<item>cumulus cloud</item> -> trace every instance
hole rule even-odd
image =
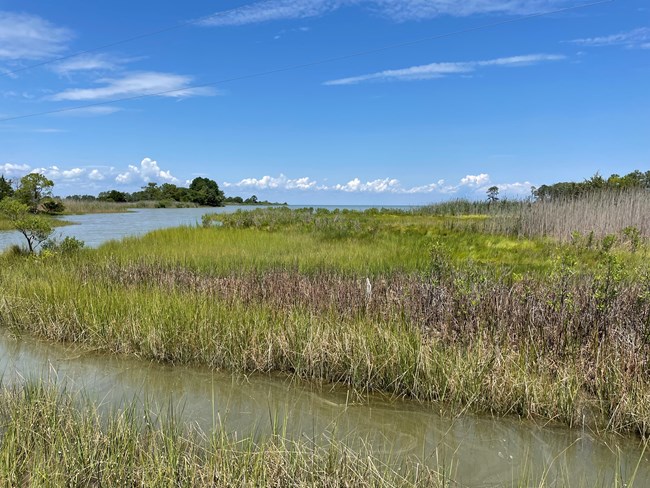
[[[100,181],[105,179],[106,177],[101,171],[97,169],[92,169],[88,174],[88,178],[91,180],[96,181]]]
[[[461,179],[460,184],[464,186],[473,186],[475,187],[483,185],[490,182],[490,178],[488,174],[483,173],[478,175],[467,175]]]
[[[48,178],[54,180],[61,180],[76,181],[80,179],[86,173],[86,169],[82,168],[73,168],[65,170],[61,169],[56,164],[48,167],[33,168],[28,172],[32,173],[37,173],[42,174]]]
[[[535,65],[544,62],[565,60],[566,56],[554,54],[532,54],[499,58],[489,60],[458,62],[443,62],[414,66],[406,68],[386,70],[369,74],[326,81],[324,85],[351,85],[371,81],[409,81],[441,78],[452,75],[472,73],[481,68],[488,67],[518,67]]]
[[[28,172],[31,167],[25,164],[3,163],[5,164],[0,164],[0,174],[8,176],[22,176]]]
[[[478,14],[495,14],[520,15],[549,10],[572,4],[570,0],[467,0],[461,1],[439,0],[265,0],[216,14],[202,21],[203,25],[222,26],[237,26],[271,21],[301,19],[322,16],[348,6],[365,8],[398,22],[429,19],[442,16],[453,16],[462,17]]]
[[[165,182],[177,184],[181,181],[173,176],[169,170],[166,171],[161,169],[156,161],[149,158],[145,158],[141,161],[140,166],[129,165],[127,171],[119,174],[115,177],[115,182],[122,184],[127,184],[135,182]]]
[[[121,97],[133,97],[159,94],[161,96],[177,98],[185,98],[193,96],[204,96],[213,95],[217,92],[209,87],[190,88],[193,79],[189,76],[157,72],[138,72],[136,73],[128,73],[119,78],[100,78],[95,82],[104,86],[93,88],[79,88],[69,89],[53,95],[49,99],[56,101],[86,101],[103,100]]]
[[[394,193],[402,190],[399,180],[388,178],[369,181],[364,183],[358,177],[342,185],[338,184],[333,186],[333,190],[348,192],[359,192],[382,193],[389,192]]]
[[[68,42],[72,39],[73,35],[69,29],[56,26],[50,22],[38,16],[28,14],[0,11],[0,59],[13,60],[37,60],[59,55],[67,48]]]
[[[345,183],[327,184],[321,183],[309,177],[291,179],[282,174],[278,177],[266,176],[259,178],[245,178],[236,183],[223,182],[224,188],[268,190],[309,190],[317,192],[332,192],[406,195],[445,194],[449,195],[460,194],[480,198],[484,197],[488,187],[493,186],[489,174],[485,173],[474,175],[466,175],[455,184],[447,184],[444,179],[416,186],[405,186],[396,178],[386,178],[364,181],[359,178],[354,178]],[[502,195],[518,197],[528,195],[532,184],[527,181],[497,184]]]
[[[307,190],[316,188],[317,183],[308,177],[303,177],[294,179],[290,179],[281,173],[279,177],[264,176],[261,178],[245,178],[238,182],[234,183],[225,182],[223,186],[227,188],[268,189]]]
[[[628,48],[650,49],[650,27],[642,27],[633,30],[605,36],[577,39],[570,41],[572,43],[587,47],[622,46]]]

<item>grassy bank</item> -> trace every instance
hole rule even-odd
[[[122,202],[102,201],[94,200],[90,201],[86,200],[78,200],[64,199],[65,210],[65,214],[81,214],[104,213],[120,213],[127,212],[131,209],[142,208],[195,208],[199,206],[190,202],[178,202],[169,200],[155,201]]]
[[[404,465],[401,470],[387,466],[368,452],[355,452],[334,441],[326,447],[318,447],[307,441],[287,439],[279,433],[262,442],[231,437],[222,429],[208,433],[177,424],[171,414],[159,421],[157,414],[140,416],[136,405],[101,416],[93,405],[50,387],[37,384],[28,384],[22,387],[0,389],[0,483],[4,486],[175,486],[357,486],[361,487],[382,486],[447,486],[445,477],[420,465]]]
[[[4,256],[0,272],[0,324],[54,340],[83,343],[101,350],[165,362],[199,364],[245,372],[283,371],[319,381],[349,383],[361,392],[375,390],[426,401],[443,401],[455,408],[549,419],[569,425],[588,423],[600,429],[650,436],[650,270],[644,267],[646,252],[560,245],[549,241],[472,233],[438,217],[392,213],[307,216],[283,209],[222,217],[221,227],[169,229],[71,256],[21,257]],[[473,264],[465,257],[470,246]]]

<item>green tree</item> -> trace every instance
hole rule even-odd
[[[225,198],[224,193],[220,190],[216,181],[202,177],[196,177],[191,183],[189,188],[191,201],[192,201],[200,205],[211,206],[223,206]]]
[[[128,198],[127,193],[116,190],[111,190],[107,192],[100,192],[97,198],[98,200],[102,201],[123,202],[127,202]]]
[[[29,252],[33,253],[35,249],[49,238],[53,231],[52,227],[46,218],[33,214],[29,206],[13,198],[5,198],[0,203],[0,214],[8,220],[14,228],[24,236],[27,242]]]
[[[6,197],[10,197],[14,195],[14,191],[11,185],[11,180],[4,179],[4,175],[0,175],[0,200],[2,200]]]
[[[37,213],[40,204],[44,197],[51,197],[51,191],[54,183],[43,175],[38,173],[31,173],[21,178],[18,188],[15,192],[15,198],[20,202],[27,206],[31,213]]]
[[[488,202],[492,203],[498,201],[499,199],[498,195],[499,193],[499,188],[496,186],[491,186],[491,187],[487,189],[487,194]]]

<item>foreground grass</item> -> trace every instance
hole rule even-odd
[[[101,416],[94,406],[48,386],[33,383],[0,391],[0,483],[4,486],[175,486],[329,486],[333,487],[412,486],[447,486],[446,478],[424,466],[405,463],[399,471],[382,463],[369,452],[357,453],[334,441],[321,448],[309,442],[289,440],[278,433],[259,443],[249,439],[237,440],[220,429],[210,434],[179,425],[171,414],[160,421],[157,415],[139,414],[140,410],[136,405]]]

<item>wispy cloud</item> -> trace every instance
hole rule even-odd
[[[630,31],[604,36],[587,38],[575,39],[569,42],[587,47],[622,46],[627,48],[650,49],[650,27],[641,27]]]
[[[73,32],[66,28],[59,27],[40,17],[29,14],[0,11],[0,59],[13,60],[37,60],[61,54],[67,47],[68,42],[73,38]]]
[[[84,107],[55,114],[56,116],[61,117],[89,117],[107,115],[122,111],[123,109],[119,107],[113,106],[107,106]]]
[[[468,16],[476,14],[498,14],[519,15],[548,10],[576,3],[569,0],[465,0],[461,1],[445,0],[266,0],[222,13],[218,13],[202,22],[204,25],[223,26],[234,26],[282,20],[302,19],[321,16],[349,6],[364,8],[399,22],[414,20],[421,20],[444,16]]]
[[[180,183],[179,179],[173,176],[169,170],[162,170],[156,161],[149,158],[144,158],[141,162],[139,166],[133,165],[129,165],[127,171],[119,174],[115,177],[115,182],[122,184],[128,184],[136,182],[166,182],[176,184]]]
[[[104,86],[93,88],[81,88],[69,89],[53,95],[49,99],[56,101],[85,101],[104,100],[113,98],[161,94],[161,96],[177,98],[185,98],[193,96],[207,96],[216,94],[216,90],[209,87],[195,88],[189,87],[193,81],[192,77],[170,73],[152,72],[138,72],[134,73],[127,73],[119,78],[101,78],[95,82]]]
[[[528,55],[515,56],[479,61],[455,62],[443,62],[414,66],[406,68],[386,70],[369,74],[326,81],[324,85],[349,85],[372,81],[409,81],[441,78],[446,76],[471,73],[481,68],[490,67],[518,67],[535,65],[544,62],[565,60],[566,56],[554,54],[532,54]]]
[[[98,54],[86,54],[74,57],[51,65],[51,69],[58,74],[67,75],[75,72],[88,71],[113,71],[117,69],[122,65],[131,60],[119,59],[103,53]]]

